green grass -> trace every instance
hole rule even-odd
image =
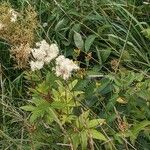
[[[80,61],[80,66],[87,70],[87,75],[84,79],[80,79],[76,89],[84,91],[86,93],[81,106],[83,110],[89,108],[91,111],[90,118],[105,118],[107,123],[99,128],[109,141],[105,143],[98,140],[94,141],[95,150],[106,149],[106,150],[113,149],[120,150],[124,149],[128,150],[133,149],[142,150],[146,150],[150,149],[150,126],[148,121],[150,121],[150,112],[149,108],[150,98],[150,76],[149,72],[150,64],[150,42],[149,33],[145,31],[150,26],[150,5],[143,4],[141,0],[90,0],[8,0],[17,11],[21,11],[29,5],[35,8],[40,25],[36,32],[37,40],[46,39],[49,43],[56,42],[59,46],[62,54],[65,54],[65,56]],[[14,69],[14,62],[10,56],[9,51],[10,45],[1,39],[0,44],[0,62],[1,66],[0,73],[0,79],[1,83],[0,90],[0,149],[5,150],[26,150],[30,149],[34,150],[48,149],[57,150],[67,149],[62,143],[62,138],[64,134],[57,124],[48,125],[42,120],[34,124],[38,130],[34,132],[34,127],[29,120],[29,113],[22,110],[20,107],[28,104],[32,96],[29,89],[32,88],[32,83],[25,78],[25,70]],[[105,76],[101,79],[94,79],[90,80],[87,76],[91,74],[102,74]],[[120,128],[121,126],[120,122],[129,125],[123,136]],[[42,72],[42,80],[38,82],[41,83],[46,80],[44,76],[50,68],[46,67]],[[82,45],[79,57],[74,50]],[[115,100],[121,97],[127,104],[119,103]],[[78,33],[77,38],[81,39],[76,43],[75,33]],[[87,55],[91,53],[91,59],[86,59]],[[42,26],[45,22],[49,24],[45,27]],[[70,126],[66,127],[66,131]],[[82,113],[80,111],[76,113]]]

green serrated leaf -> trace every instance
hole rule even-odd
[[[105,123],[105,119],[92,119],[94,120],[90,120],[88,126],[89,128],[93,128],[99,126],[97,125],[101,125]]]
[[[75,44],[78,49],[82,50],[83,46],[84,46],[84,42],[82,38],[81,34],[80,34],[76,32],[74,34],[74,40]]]
[[[81,144],[82,150],[86,150],[87,148],[87,146],[88,142],[87,144],[88,138],[86,131],[83,131],[80,133],[81,137]]]
[[[35,111],[34,111],[32,115],[30,117],[30,122],[32,123],[38,119],[38,118],[43,116],[44,111],[42,110],[37,110]]]
[[[59,102],[55,101],[57,102],[53,102],[51,105],[51,108],[60,109],[65,108],[63,107],[67,107],[67,105],[65,103],[61,102],[57,101]]]
[[[150,125],[150,121],[143,121],[137,124],[132,127],[131,131],[135,138],[137,138],[138,135],[140,131],[144,130],[145,127],[149,125]]]
[[[76,124],[77,128],[82,128],[87,120],[88,120],[89,113],[90,111],[89,110],[84,112],[79,116],[80,117],[76,119]]]
[[[92,45],[94,41],[97,36],[95,35],[90,35],[90,37],[89,35],[85,41],[85,51],[88,52],[90,50],[91,46]]]
[[[70,91],[73,89],[78,82],[78,80],[75,80],[71,82],[68,86]]]
[[[104,141],[108,141],[107,140],[103,134],[96,130],[92,129],[91,128],[90,133],[91,133],[93,138],[96,139]]]
[[[76,150],[78,146],[80,143],[80,138],[78,133],[74,133],[76,134],[71,135],[71,137],[73,144],[73,148]]]
[[[22,109],[26,111],[32,111],[37,107],[35,107],[31,105],[28,105],[20,107]]]
[[[111,53],[111,49],[110,48],[106,48],[108,49],[101,50],[101,55],[100,53],[102,61],[103,62],[105,62],[107,60]]]
[[[55,31],[58,31],[65,26],[66,22],[66,20],[64,18],[58,22],[55,27]]]

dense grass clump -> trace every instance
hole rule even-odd
[[[35,150],[63,150],[67,149],[76,150],[123,150],[150,150],[150,47],[150,2],[141,0],[70,0],[11,0],[3,1],[0,1],[0,149]]]

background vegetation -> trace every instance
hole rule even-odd
[[[35,37],[34,42],[45,39],[50,43],[56,41],[63,55],[76,61],[79,61],[81,70],[70,79],[67,84],[61,80],[54,82],[57,78],[52,73],[48,65],[40,71],[33,73],[30,72],[30,68],[22,69],[14,69],[15,62],[10,55],[10,44],[2,38],[0,42],[0,64],[1,62],[0,75],[1,88],[0,95],[0,149],[4,150],[8,149],[12,150],[16,149],[21,150],[33,149],[38,150],[49,149],[53,150],[72,149],[93,149],[120,150],[125,149],[150,150],[150,51],[150,2],[141,0],[51,0],[7,0],[18,13],[24,10],[30,5],[37,14],[38,26],[35,31],[36,39]],[[63,94],[58,98],[60,93],[66,92],[67,89],[69,102],[72,107],[65,107],[61,100],[67,98]],[[48,96],[49,90],[54,97],[54,101],[49,106],[49,102],[40,99],[51,100]],[[85,135],[90,129],[92,136]],[[57,114],[48,109],[56,110]],[[74,113],[76,117],[72,116],[67,116]],[[76,122],[80,122],[81,126]]]

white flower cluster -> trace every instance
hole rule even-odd
[[[10,9],[9,13],[11,14],[11,19],[10,17],[11,22],[16,22],[17,20],[18,14],[15,10],[11,9]]]
[[[45,64],[47,64],[51,62],[51,60],[52,60],[57,57],[57,56],[59,52],[59,50],[56,44],[53,44],[49,45],[45,40],[41,40],[43,41],[36,43],[37,48],[32,49],[32,51],[31,51],[33,56],[35,60],[36,61],[32,61],[30,62],[31,70],[33,71],[38,70],[42,68],[43,68],[45,62]]]
[[[67,58],[66,58],[62,55],[58,56],[59,52],[59,50],[56,44],[53,44],[49,45],[45,40],[41,40],[43,41],[36,43],[37,48],[32,49],[31,52],[35,60],[36,61],[30,61],[31,70],[33,71],[42,69],[44,65],[45,64],[49,64],[52,60],[56,58],[56,66],[54,70],[55,70],[56,76],[61,77],[65,80],[66,80],[70,77],[73,70],[78,70],[79,68],[73,61]]]
[[[31,70],[33,71],[42,69],[44,65],[44,62],[42,61],[37,61],[39,60],[35,61],[30,61]]]
[[[60,76],[65,80],[66,80],[70,77],[73,70],[78,70],[79,68],[73,61],[67,58],[66,58],[62,55],[61,55],[57,58],[56,59],[56,66],[55,70],[56,72],[56,76]]]

